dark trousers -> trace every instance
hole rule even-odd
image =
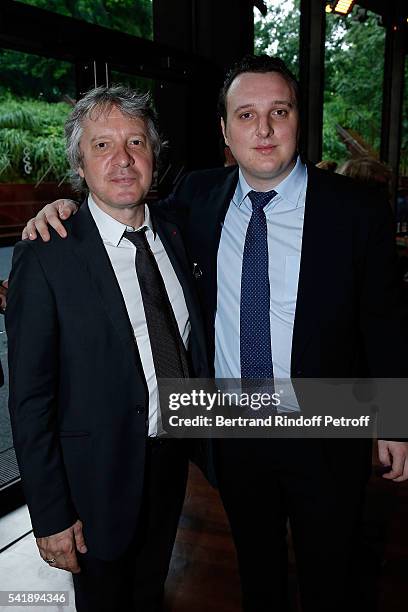
[[[162,609],[164,588],[185,493],[188,469],[188,459],[184,442],[179,440],[163,440],[147,444],[145,476],[145,487],[142,511],[138,520],[136,533],[131,544],[124,555],[113,561],[104,561],[93,557],[91,551],[78,557],[82,572],[73,576],[77,612],[114,612],[118,610],[129,612],[157,612]]]
[[[370,442],[357,440],[236,439],[215,441],[215,466],[220,492],[228,517],[237,551],[245,612],[285,612],[289,610],[287,576],[287,522],[289,518],[296,559],[298,580],[303,612],[352,612],[365,610],[360,584],[354,571],[358,554],[357,546],[365,485],[369,474]]]

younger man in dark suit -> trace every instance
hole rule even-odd
[[[239,167],[188,174],[167,201],[168,207],[182,211],[186,220],[184,231],[189,253],[202,272],[199,283],[207,324],[207,336],[217,378],[354,378],[366,372],[373,377],[407,377],[407,334],[398,289],[392,215],[388,203],[359,185],[304,163],[298,153],[299,131],[299,89],[296,80],[279,58],[247,57],[229,71],[220,94],[219,107],[223,135]],[[280,439],[217,440],[215,447],[217,478],[237,548],[246,612],[287,611],[287,578],[286,521],[290,519],[303,612],[335,612],[364,609],[355,567],[362,504],[371,461],[370,440]],[[408,477],[408,445],[402,442],[378,441],[379,459],[390,468],[386,478],[401,482]]]
[[[188,252],[202,273],[199,283],[206,318],[209,349],[217,378],[354,378],[366,372],[373,377],[407,377],[407,330],[399,297],[392,215],[388,203],[356,183],[306,165],[298,154],[300,94],[297,82],[280,59],[263,56],[245,58],[229,71],[220,94],[219,109],[224,138],[239,167],[197,172],[185,177],[167,201],[167,207],[183,211]],[[246,612],[287,611],[287,577],[286,522],[289,517],[295,551],[303,612],[338,612],[364,609],[356,566],[362,505],[371,462],[371,440],[279,439],[217,440],[215,447],[217,478],[237,549]],[[408,445],[402,442],[378,440],[379,460],[390,469],[384,477],[399,482],[408,478]]]

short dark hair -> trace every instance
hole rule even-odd
[[[225,122],[227,117],[226,102],[227,95],[230,87],[235,78],[241,74],[246,73],[262,73],[277,72],[285,79],[292,91],[298,111],[300,110],[300,93],[299,84],[293,73],[289,70],[284,62],[280,58],[264,55],[248,55],[233,65],[227,73],[222,87],[220,91],[218,103],[218,112]]]

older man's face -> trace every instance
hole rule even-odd
[[[222,119],[224,137],[250,186],[261,191],[272,189],[288,175],[293,167],[297,149],[298,129],[298,112],[292,90],[284,78],[277,72],[266,73],[242,73],[232,83],[227,95],[227,120],[225,125]]]
[[[80,149],[82,156],[81,166],[78,170],[81,177],[85,179],[91,194],[96,203],[104,209],[119,209],[132,208],[142,203],[150,188],[152,182],[153,164],[153,154],[144,120],[139,118],[131,118],[122,114],[118,108],[112,107],[108,113],[100,115],[95,118],[87,118],[83,124],[83,131],[80,141]]]

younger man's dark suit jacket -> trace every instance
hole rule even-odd
[[[50,243],[22,241],[15,247],[6,321],[9,344],[10,387],[10,409],[15,447],[34,531],[37,537],[50,535],[68,528],[79,517],[83,523],[85,540],[93,555],[102,559],[112,559],[119,556],[131,539],[136,527],[142,497],[148,412],[148,392],[139,354],[120,288],[99,233],[86,203],[76,215],[66,223],[68,237],[62,241],[54,232]],[[191,321],[190,356],[196,376],[207,376],[205,344],[191,273],[178,227],[169,221],[163,212],[152,212],[152,220],[182,286]]]
[[[360,352],[363,348],[369,375],[377,377],[394,377],[408,375],[406,352],[408,344],[405,314],[402,305],[396,267],[396,254],[392,213],[389,204],[373,190],[360,185],[356,181],[308,166],[308,178],[298,291],[292,348],[291,377],[350,377],[359,375]],[[163,207],[178,211],[183,225],[183,234],[190,258],[202,275],[197,275],[197,284],[205,310],[211,364],[214,356],[214,327],[217,293],[217,256],[223,222],[238,181],[238,169],[230,167],[205,171],[192,172],[183,179],[173,194],[162,203]]]
[[[308,180],[298,289],[291,357],[291,378],[408,377],[408,340],[406,314],[402,306],[397,270],[393,218],[390,206],[376,191],[359,185],[356,181],[308,165]],[[238,168],[230,167],[190,173],[182,180],[172,195],[161,203],[163,207],[178,211],[189,256],[197,272],[196,281],[205,316],[210,366],[214,364],[214,328],[217,293],[217,257],[223,223],[238,181]],[[332,448],[336,447],[333,441],[329,441]]]

